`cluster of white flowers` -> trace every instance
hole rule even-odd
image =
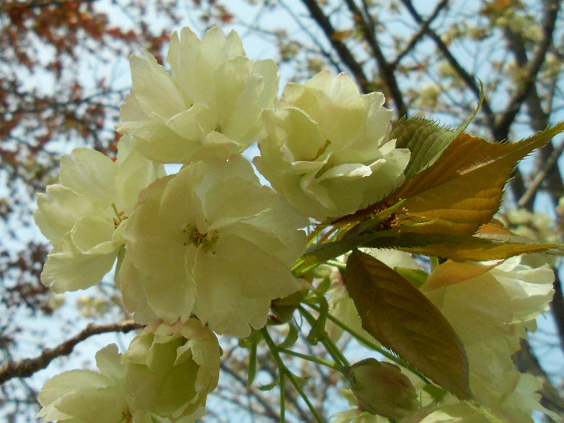
[[[44,421],[93,422],[193,422],[204,414],[207,396],[218,385],[220,354],[217,334],[243,338],[266,326],[272,301],[292,295],[306,285],[291,271],[308,244],[307,227],[316,223],[325,224],[377,203],[402,184],[411,153],[390,138],[392,112],[384,107],[383,93],[361,94],[351,77],[322,72],[304,84],[288,84],[279,100],[278,66],[271,60],[254,61],[246,57],[239,37],[234,31],[226,36],[219,28],[210,29],[201,40],[188,27],[173,35],[167,60],[171,74],[149,54],[131,58],[133,89],[122,107],[121,137],[115,162],[97,151],[81,148],[62,158],[60,182],[38,196],[35,221],[52,245],[41,279],[57,293],[84,289],[99,283],[111,269],[116,268],[115,282],[134,321],[147,326],[122,356],[113,345],[97,353],[98,372],[77,369],[55,377],[46,384],[39,398]],[[450,322],[462,340],[470,361],[470,385],[477,401],[494,414],[510,421],[527,422],[533,409],[541,409],[536,399],[530,399],[538,386],[536,379],[514,370],[510,357],[518,348],[519,340],[551,297],[552,272],[546,268],[532,269],[514,259],[493,263],[443,263],[428,278],[421,290]],[[368,360],[349,367],[346,376],[361,408],[338,414],[337,422],[384,420],[362,410],[407,422],[480,421],[482,414],[448,394],[439,404],[422,390],[413,374],[405,375],[392,364]],[[348,296],[338,289],[332,291],[332,313],[357,332],[362,332],[356,309]],[[410,255],[380,252],[379,258],[390,266],[418,270],[418,264]],[[252,161],[270,186],[263,185],[243,152],[256,142],[261,154]],[[166,174],[165,164],[181,164],[177,173]],[[336,327],[328,326],[328,334],[340,336]]]
[[[158,323],[146,329],[132,341],[127,352],[123,355],[119,354],[115,343],[106,347],[96,353],[96,362],[100,372],[85,370],[74,370],[57,375],[46,383],[39,397],[39,401],[44,407],[39,415],[44,421],[89,422],[93,423],[120,422],[151,423],[162,418],[177,422],[188,423],[194,422],[204,414],[207,394],[214,390],[218,383],[220,350],[217,338],[212,331],[193,318],[184,323],[179,322],[172,326]]]
[[[392,112],[383,107],[383,94],[361,95],[352,78],[322,73],[304,85],[288,84],[282,99],[278,99],[278,68],[273,60],[254,61],[246,57],[238,33],[212,28],[201,40],[188,27],[172,37],[167,59],[171,74],[149,54],[131,57],[133,88],[122,107],[121,138],[116,161],[83,147],[62,158],[60,184],[48,186],[46,194],[39,195],[35,222],[53,245],[41,279],[56,292],[85,289],[101,281],[117,262],[116,284],[121,291],[125,305],[139,323],[160,328],[135,339],[121,359],[114,346],[98,352],[99,373],[87,371],[68,372],[54,378],[45,387],[40,399],[45,420],[90,421],[87,415],[110,397],[116,398],[104,415],[92,413],[98,422],[131,421],[151,421],[151,415],[189,422],[199,415],[206,396],[217,384],[219,353],[214,345],[215,333],[244,337],[266,325],[271,301],[297,292],[302,285],[290,270],[307,245],[305,230],[313,218],[318,221],[351,213],[380,199],[401,183],[410,152],[388,139]],[[254,163],[273,186],[262,186],[251,164],[240,155],[253,143],[258,143],[262,154]],[[170,388],[177,378],[194,381],[179,392]],[[178,173],[166,175],[164,165],[168,163],[183,164]],[[176,349],[176,359],[160,362],[163,351]],[[205,348],[200,345],[203,336],[208,344]],[[195,320],[204,327],[195,330]]]

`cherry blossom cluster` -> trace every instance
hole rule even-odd
[[[43,421],[90,422],[194,422],[204,414],[207,395],[217,387],[221,354],[217,334],[244,338],[266,326],[272,302],[301,290],[306,284],[292,269],[308,245],[308,228],[346,216],[380,201],[402,183],[411,152],[390,139],[392,112],[384,107],[383,93],[362,94],[346,73],[335,77],[325,70],[303,84],[288,83],[279,99],[279,72],[274,60],[254,61],[246,57],[240,37],[233,31],[226,36],[220,28],[210,29],[201,39],[187,27],[173,35],[167,58],[170,73],[149,54],[131,57],[133,89],[122,106],[118,152],[115,160],[88,148],[79,148],[61,159],[60,181],[37,197],[36,223],[53,246],[45,264],[41,281],[57,293],[89,288],[100,282],[113,268],[124,305],[135,321],[146,326],[122,355],[113,344],[97,352],[98,372],[77,369],[55,377],[46,384],[39,398]],[[450,262],[437,267],[421,290],[446,316],[460,336],[469,354],[471,387],[480,401],[519,421],[539,404],[521,399],[538,388],[536,380],[513,370],[509,356],[516,351],[519,336],[550,300],[552,275],[548,269],[529,269],[517,260],[466,266]],[[366,413],[354,409],[337,415],[338,421],[381,421],[377,414],[410,421],[439,422],[467,414],[470,420],[475,409],[446,399],[440,408],[425,409],[411,386],[417,384],[391,364],[371,360],[352,366],[346,375],[358,403]],[[330,293],[332,312],[349,326],[363,332],[353,303],[337,288]],[[407,269],[419,266],[410,256],[402,252],[400,257],[390,257]],[[260,153],[251,163],[241,154],[257,143]],[[480,320],[481,330],[475,334],[467,315]],[[327,330],[336,340],[340,330],[329,325]],[[180,164],[179,170],[171,174],[169,164]],[[372,383],[383,385],[381,391],[366,386]],[[496,376],[495,391],[491,391],[491,376]],[[462,279],[454,285],[452,274]]]

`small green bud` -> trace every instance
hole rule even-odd
[[[346,375],[352,390],[360,404],[366,411],[391,419],[400,419],[410,415],[419,407],[416,391],[409,379],[394,365],[370,358],[361,361],[350,367]]]

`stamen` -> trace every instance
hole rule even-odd
[[[214,233],[201,233],[198,229],[194,228],[190,230],[190,224],[187,224],[185,229],[183,229],[183,233],[187,234],[186,240],[182,245],[187,246],[189,242],[193,244],[197,247],[202,246],[204,251],[207,253],[213,245],[219,238],[217,229],[212,232]],[[215,254],[215,252],[212,253]]]
[[[120,224],[120,223],[128,218],[124,211],[119,212],[115,203],[112,203],[111,205],[117,218],[113,218],[113,222],[116,229]]]

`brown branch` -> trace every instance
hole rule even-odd
[[[402,59],[414,48],[427,32],[430,28],[431,23],[438,17],[440,13],[448,4],[450,0],[443,0],[437,4],[434,10],[429,17],[429,18],[421,23],[419,30],[414,35],[403,50],[403,51],[399,53],[394,61],[390,65],[392,69],[396,69]]]
[[[544,110],[542,106],[542,101],[535,84],[538,73],[536,73],[534,79],[526,78],[526,82],[530,84],[526,98],[527,109],[530,120],[531,127],[537,131],[543,130],[550,124],[549,113]],[[530,65],[542,55],[543,61],[550,44],[543,48],[537,48],[536,59],[534,58],[529,61],[524,45],[524,41],[522,37],[507,30],[505,35],[508,42],[508,47],[512,52],[518,65],[526,69],[534,70],[534,67]],[[546,170],[545,176],[550,188],[548,190],[554,204],[557,204],[561,195],[564,194],[564,185],[562,181],[562,176],[555,161],[549,168],[545,166]],[[530,191],[530,187],[526,192],[522,183],[518,186],[512,183],[512,187],[514,186],[517,196],[522,198],[528,192],[532,193],[524,201],[520,200],[519,203],[522,207],[532,210],[535,198],[538,191]],[[543,163],[551,160],[555,153],[553,145],[549,144],[539,151],[539,162]],[[502,118],[498,121],[500,126],[497,131],[499,136],[502,136],[510,130],[502,125],[507,125],[509,121]],[[552,10],[549,5],[547,11],[548,17],[545,17],[544,21],[551,20],[556,17],[557,11],[553,8],[559,6],[552,4]],[[511,101],[518,101],[518,93],[516,93],[510,102],[507,110],[510,111]],[[547,37],[547,30],[545,26],[545,37]],[[549,41],[545,38],[545,43]],[[536,177],[533,182],[537,181]],[[551,28],[553,29],[554,23]]]
[[[449,48],[439,35],[429,27],[426,27],[425,32],[433,41],[438,49],[443,55],[450,65],[457,73],[459,77],[463,80],[469,89],[473,92],[477,99],[481,99],[481,88],[477,83],[475,77],[469,74],[452,54]],[[495,117],[488,100],[484,97],[481,110],[485,113],[488,124],[492,131],[495,127]],[[401,0],[404,5],[413,18],[418,24],[423,25],[424,21],[420,14],[415,9],[411,0]]]
[[[403,99],[403,95],[400,89],[392,66],[385,57],[374,32],[374,24],[367,23],[372,19],[370,15],[365,17],[353,0],[344,0],[353,16],[353,19],[361,29],[364,36],[376,60],[380,75],[387,87],[394,102],[398,117],[406,116],[407,108]]]
[[[0,385],[9,380],[16,377],[29,377],[38,371],[47,367],[53,359],[62,356],[69,355],[77,344],[94,335],[112,332],[118,332],[127,333],[133,330],[144,328],[144,326],[132,321],[124,322],[98,326],[91,324],[78,334],[54,348],[43,350],[40,356],[32,359],[25,359],[20,361],[8,363],[0,366]]]
[[[528,90],[526,98],[527,110],[532,128],[537,131],[545,129],[549,124],[549,113],[542,108],[542,101],[535,84],[539,69],[535,68],[543,61],[551,41],[553,34],[555,22],[558,12],[559,2],[550,1],[545,10],[544,26],[545,34],[544,43],[537,48],[534,58],[529,61],[524,45],[524,41],[520,35],[506,31],[506,37],[509,47],[513,54],[518,65],[530,70],[525,81],[530,87],[522,89],[522,93]],[[526,190],[522,187],[522,195],[518,202],[519,206],[532,210],[535,198],[541,185],[545,180],[548,186],[547,190],[554,205],[558,204],[560,196],[564,195],[564,185],[561,173],[557,163],[559,158],[564,151],[564,144],[556,148],[551,143],[538,151],[539,157],[538,162],[544,164]],[[551,311],[555,320],[561,346],[564,350],[564,296],[562,290],[562,283],[555,269],[556,278],[554,284],[555,293],[551,306]],[[510,101],[519,101],[519,92]],[[509,125],[502,118],[499,125]],[[518,187],[512,185],[513,191],[518,191]],[[499,131],[508,130],[501,126]],[[532,78],[532,72],[536,72]]]
[[[550,305],[551,311],[555,320],[556,325],[559,335],[560,347],[564,352],[564,297],[562,287],[562,282],[560,279],[559,274],[557,269],[554,269],[555,275],[554,287],[555,291],[552,301]]]
[[[247,393],[253,396],[256,400],[263,408],[263,415],[271,420],[275,421],[279,420],[280,416],[279,412],[273,408],[269,400],[264,398],[259,389],[252,385],[247,387],[247,381],[237,372],[233,369],[223,360],[222,360],[220,365],[222,372],[229,374],[233,378],[238,382],[246,389]],[[236,404],[243,407],[240,402]]]
[[[556,20],[558,15],[560,0],[547,0],[544,4],[545,8],[545,12],[542,20],[542,24],[544,33],[543,40],[537,44],[533,57],[529,60],[526,54],[523,37],[507,29],[505,33],[510,49],[514,52],[517,64],[526,70],[520,86],[513,95],[509,101],[506,110],[498,120],[495,126],[494,136],[498,139],[507,139],[510,128],[526,98],[530,95],[536,84],[538,75],[545,61],[548,50],[551,45],[555,29]]]
[[[532,207],[532,202],[539,188],[544,180],[553,169],[562,153],[564,152],[564,142],[555,149],[553,148],[549,156],[550,157],[543,157],[544,164],[540,170],[536,171],[536,175],[530,183],[525,193],[521,197],[517,203],[518,207],[525,207],[530,204]],[[547,146],[543,148],[549,147]]]
[[[355,78],[361,89],[365,93],[369,92],[369,82],[362,67],[352,54],[346,45],[334,36],[336,31],[325,14],[319,6],[316,0],[302,0],[302,2],[308,10],[311,16],[321,28],[331,44],[343,62],[349,69]]]
[[[279,4],[294,21],[303,32],[310,38],[313,43],[318,49],[320,54],[328,60],[338,73],[342,72],[341,68],[341,64],[339,63],[337,58],[333,57],[330,51],[327,51],[324,47],[320,39],[313,34],[300,18],[294,12],[291,6],[287,5],[284,0],[279,0]]]

